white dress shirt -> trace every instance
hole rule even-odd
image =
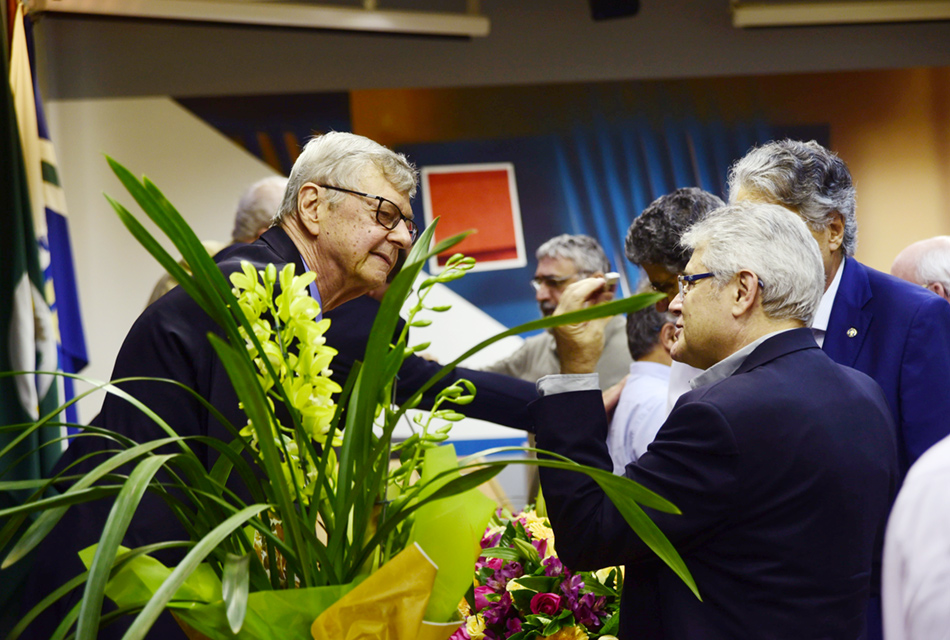
[[[896,499],[888,521],[884,550],[882,584],[882,603],[885,640],[950,640],[950,437],[946,437],[926,451],[911,468]]]

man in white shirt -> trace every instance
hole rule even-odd
[[[622,475],[627,464],[635,461],[644,453],[667,416],[667,397],[672,359],[670,355],[675,333],[674,317],[667,312],[659,312],[653,306],[627,315],[626,325],[628,346],[633,361],[608,430],[607,443],[615,474]]]
[[[945,438],[927,451],[911,468],[895,502],[888,521],[884,555],[882,591],[885,640],[934,640],[950,638],[950,438]]]

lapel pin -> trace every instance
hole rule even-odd
[[[852,327],[850,328],[849,328],[847,332],[847,337],[852,338],[856,336],[858,332],[856,328]]]

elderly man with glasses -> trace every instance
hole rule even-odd
[[[417,186],[417,172],[405,157],[361,136],[332,132],[309,140],[294,165],[280,207],[269,230],[252,244],[231,246],[215,257],[224,276],[241,269],[241,261],[248,261],[257,268],[295,264],[297,275],[311,270],[317,275],[309,290],[324,312],[384,284],[401,253],[409,249],[418,231],[409,205]],[[148,307],[135,322],[117,356],[112,379],[144,376],[171,379],[189,387],[219,410],[231,423],[240,426],[246,422],[230,380],[206,337],[209,332],[221,334],[221,330],[181,288],[176,288]],[[72,507],[41,548],[30,579],[33,593],[43,594],[83,570],[75,552],[97,541],[109,507],[104,500]],[[198,400],[173,384],[132,380],[119,386],[158,414],[182,436],[206,436],[229,442],[233,437]],[[111,429],[142,443],[166,435],[151,419],[119,396],[110,393],[92,424]],[[131,547],[167,540],[187,539],[178,522],[161,500],[146,497],[124,542]],[[60,467],[82,459],[105,440],[97,438],[76,438],[64,455]],[[44,620],[36,622],[36,637],[48,637],[69,609],[51,610]],[[167,619],[154,627],[150,637],[179,637],[182,633],[166,614]],[[210,469],[216,459],[213,449],[193,444],[196,453]],[[121,637],[120,623],[103,630],[101,637]]]
[[[626,572],[618,637],[658,639],[800,638],[857,638],[863,627],[875,546],[879,543],[899,475],[894,423],[881,389],[869,376],[833,362],[817,345],[809,327],[825,285],[820,251],[805,224],[791,212],[776,205],[737,203],[712,212],[682,238],[692,252],[670,309],[679,313],[671,357],[704,370],[678,402],[645,454],[625,468],[625,475],[674,503],[682,514],[647,512],[679,551],[697,584],[702,602],[638,539],[595,481],[574,472],[541,468],[541,479],[561,561],[580,570],[626,563]],[[603,345],[601,320],[557,329],[565,375],[545,377],[538,384],[543,397],[532,405],[539,447],[606,470],[612,467],[605,439],[607,424],[595,384],[589,378]],[[558,313],[576,310],[598,299],[604,281],[595,277],[570,286],[561,297]]]

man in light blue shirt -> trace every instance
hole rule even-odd
[[[636,461],[646,450],[667,416],[667,397],[672,359],[670,354],[675,332],[675,320],[671,314],[650,307],[628,315],[626,323],[627,340],[630,354],[633,360],[608,432],[607,442],[615,474],[622,475],[626,464]]]

